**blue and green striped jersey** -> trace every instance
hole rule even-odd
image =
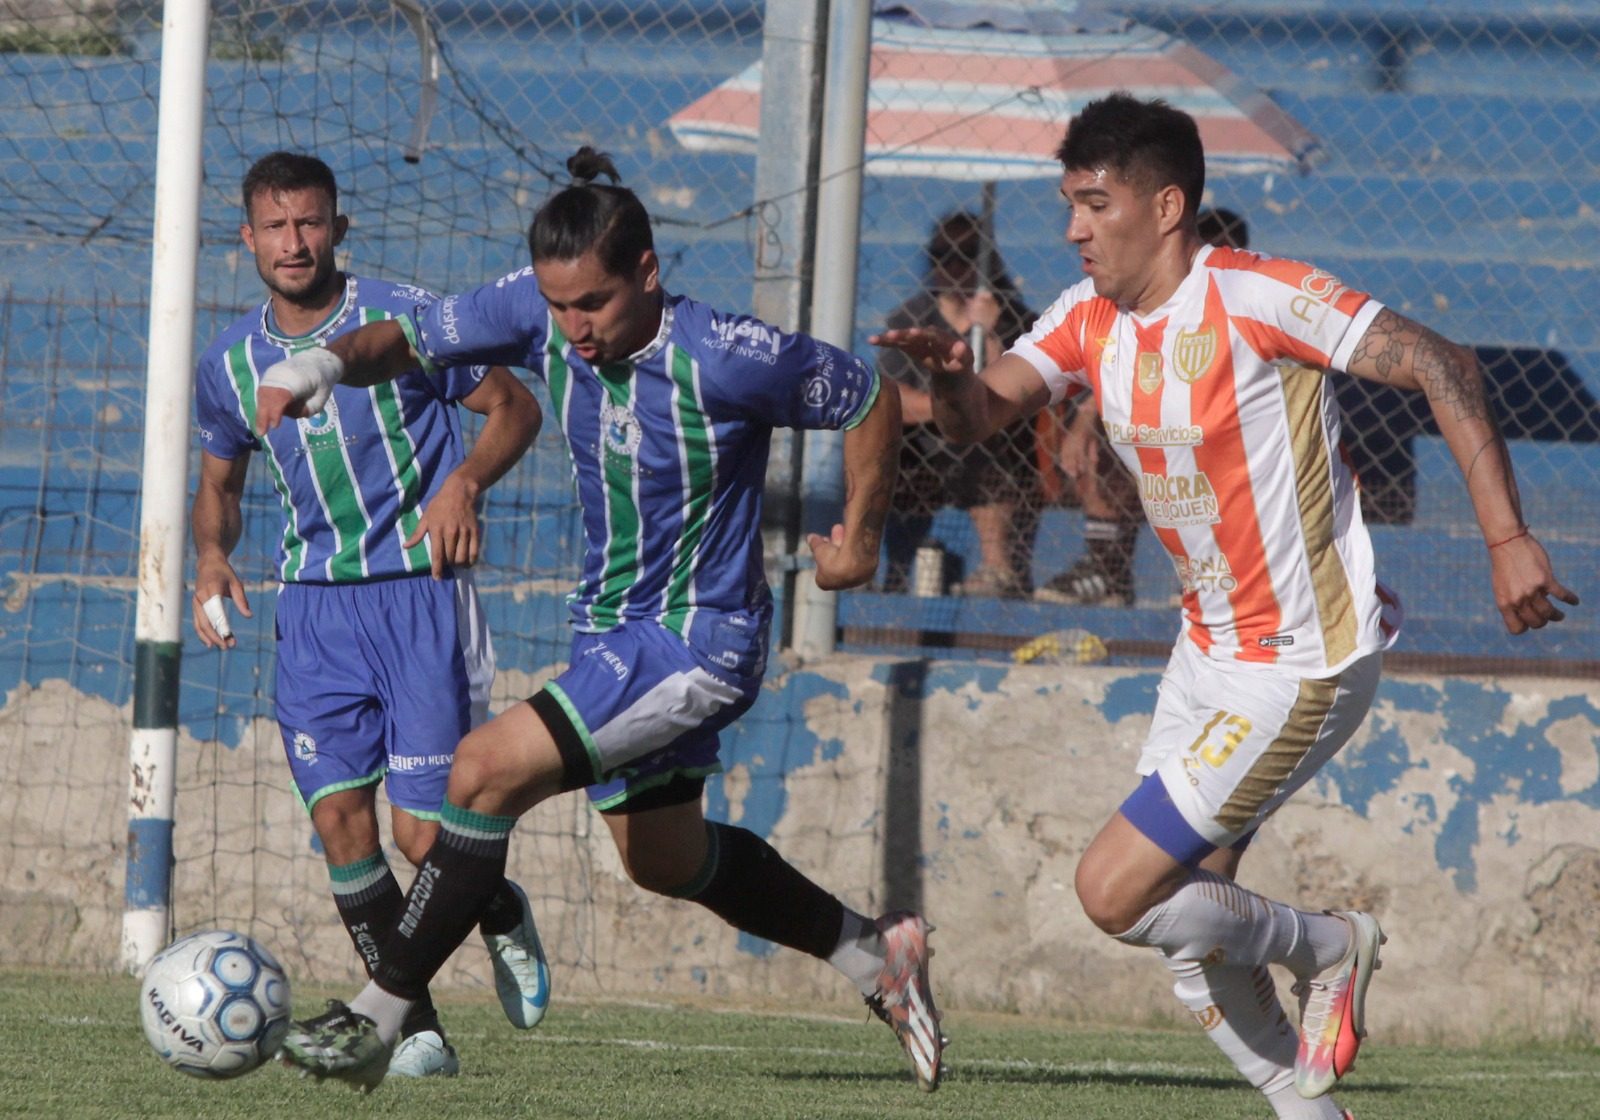
[[[761,507],[771,436],[774,427],[841,429],[859,424],[875,400],[879,385],[873,367],[852,354],[802,334],[781,332],[753,318],[719,311],[686,297],[667,295],[657,337],[629,359],[592,368],[562,337],[530,267],[464,294],[449,296],[400,320],[429,368],[465,363],[509,364],[530,369],[545,382],[569,447],[583,518],[585,545],[581,581],[570,597],[573,623],[580,632],[606,631],[626,619],[655,619],[699,648],[722,648],[716,627],[743,626],[748,616],[767,617],[772,606],[762,558]]]
[[[279,577],[286,582],[347,583],[429,571],[429,540],[404,548],[425,505],[465,454],[455,402],[473,392],[486,372],[485,366],[453,366],[437,376],[411,370],[393,381],[370,388],[336,387],[326,408],[316,416],[283,423],[263,439],[254,434],[259,376],[273,363],[298,350],[317,345],[368,322],[404,315],[435,301],[425,290],[346,274],[344,298],[324,323],[306,335],[289,337],[276,329],[270,302],[230,324],[203,354],[197,368],[197,414],[201,448],[229,461],[253,450],[262,450],[283,508],[284,524],[278,555]]]

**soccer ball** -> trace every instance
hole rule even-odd
[[[289,1026],[290,986],[283,969],[269,951],[250,937],[231,931],[211,930],[186,935],[158,953],[147,965],[140,988],[140,1017],[147,1039],[163,1061],[187,1075],[215,1079],[232,1078],[252,1071],[275,1054]]]

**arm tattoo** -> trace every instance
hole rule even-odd
[[[1392,382],[1405,354],[1404,332],[1408,322],[1386,308],[1378,314],[1366,331],[1351,359],[1351,366],[1369,363],[1384,380]]]
[[[1482,374],[1475,356],[1471,351],[1453,346],[1437,334],[1425,328],[1418,328],[1419,334],[1412,353],[1412,365],[1417,379],[1436,409],[1449,405],[1459,420],[1483,420],[1489,415]]]
[[[1481,373],[1474,354],[1465,348],[1455,346],[1436,333],[1385,308],[1374,320],[1363,337],[1350,362],[1352,366],[1368,364],[1386,381],[1415,381],[1436,411],[1449,407],[1459,421],[1484,420],[1490,416]]]

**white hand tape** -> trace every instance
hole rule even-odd
[[[225,639],[233,636],[223,598],[220,594],[212,596],[203,602],[202,607],[209,622],[218,635]]]
[[[331,394],[333,387],[341,382],[345,371],[344,364],[338,356],[320,347],[313,347],[302,351],[270,366],[261,377],[260,386],[287,390],[294,399],[303,403],[308,417],[321,412]]]

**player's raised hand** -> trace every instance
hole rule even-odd
[[[890,329],[868,337],[871,345],[900,350],[932,375],[949,375],[970,374],[975,371],[973,351],[966,341],[945,330],[923,327]]]
[[[1549,623],[1562,621],[1566,615],[1551,599],[1574,606],[1579,605],[1579,597],[1556,579],[1545,548],[1525,528],[1521,534],[1498,543],[1489,549],[1495,599],[1508,631],[1518,635],[1529,629],[1540,629]]]
[[[442,580],[448,568],[468,568],[475,564],[480,557],[481,539],[480,525],[475,506],[476,495],[459,473],[452,473],[441,485],[438,491],[423,511],[416,528],[404,544],[408,549],[431,536],[431,567],[433,578]]]
[[[821,590],[841,590],[863,585],[871,579],[877,568],[878,558],[876,550],[864,550],[848,539],[843,524],[836,524],[827,538],[815,533],[808,534],[807,541],[815,560],[815,581]]]
[[[342,380],[345,365],[334,353],[319,347],[313,347],[299,352],[268,367],[261,377],[257,392],[256,434],[262,435],[278,426],[282,419],[316,415],[322,411],[333,389]]]
[[[192,598],[192,622],[197,635],[206,647],[220,649],[230,649],[238,645],[228,622],[226,603],[230,599],[244,617],[253,617],[244,585],[226,559],[202,559],[197,566],[194,592]]]

